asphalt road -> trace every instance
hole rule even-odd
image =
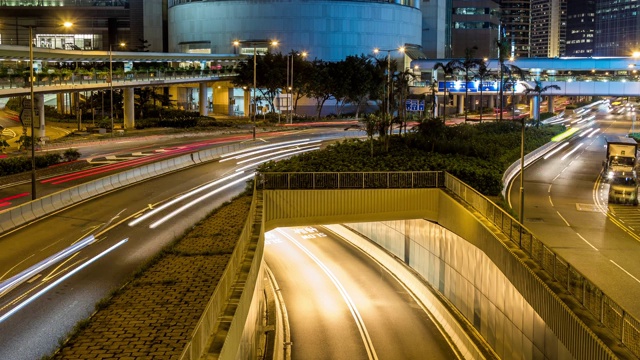
[[[630,227],[631,219],[640,220],[640,208],[628,205],[607,204],[608,184],[602,182],[599,175],[602,168],[602,162],[606,156],[604,135],[626,135],[632,127],[632,113],[615,114],[600,107],[593,121],[580,124],[584,129],[594,129],[585,136],[577,136],[568,141],[568,145],[546,159],[542,159],[525,169],[525,226],[546,244],[594,283],[632,315],[640,319],[640,263],[640,227]],[[511,203],[518,212],[519,207],[519,176],[510,190]],[[595,129],[600,130],[593,135]]]
[[[45,218],[30,225],[2,235],[0,241],[0,280],[4,280],[93,234],[98,240],[73,256],[39,271],[27,281],[0,298],[0,355],[0,359],[35,359],[47,354],[58,347],[58,339],[63,338],[77,322],[90,314],[95,303],[124,281],[131,273],[168,243],[225,201],[230,199],[245,187],[244,181],[213,194],[222,185],[231,184],[228,180],[199,193],[178,199],[180,195],[233,173],[240,165],[233,161],[221,162],[216,161],[163,176],[104,195]],[[209,197],[172,217],[166,217],[204,195]],[[310,134],[298,134],[276,140],[281,141],[306,138]],[[142,217],[173,200],[173,204],[147,218]],[[144,219],[132,226],[127,225],[134,219]],[[47,286],[52,289],[37,297]],[[82,266],[87,266],[75,274],[71,273]],[[239,179],[247,174],[241,174],[232,179]],[[55,286],[57,280],[64,280]]]
[[[456,354],[422,308],[397,280],[367,256],[320,227],[297,227],[274,230],[265,235],[265,260],[275,276],[286,306],[291,327],[292,359],[456,359]]]

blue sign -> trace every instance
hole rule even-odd
[[[476,93],[480,92],[480,87],[484,91],[491,91],[495,92],[499,91],[500,85],[499,81],[470,81],[465,83],[464,81],[446,81],[448,82],[438,81],[438,91],[443,93],[446,85],[447,92],[452,93],[465,93],[467,88],[469,93]]]
[[[425,103],[424,100],[411,99],[407,99],[409,100],[406,100],[406,110],[409,111],[424,111],[424,107]]]

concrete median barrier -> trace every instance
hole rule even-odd
[[[0,212],[0,232],[8,231],[31,221],[79,202],[118,188],[144,181],[149,178],[185,168],[190,166],[208,162],[219,158],[221,154],[227,153],[254,146],[254,144],[234,144],[212,149],[208,149],[167,159],[162,161],[135,168],[119,173],[111,175],[69,188],[43,197],[34,201]]]

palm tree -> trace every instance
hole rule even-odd
[[[534,120],[536,123],[536,127],[539,127],[540,117],[540,98],[541,94],[551,89],[558,90],[562,90],[559,86],[554,84],[552,85],[548,85],[543,87],[540,80],[537,79],[533,81],[535,82],[535,88],[528,88],[524,90],[525,95],[534,94],[534,103],[532,111],[534,116]]]
[[[394,74],[396,89],[398,90],[394,93],[397,94],[398,100],[397,104],[399,121],[400,121],[401,131],[403,126],[406,135],[406,108],[404,105],[408,97],[410,91],[409,86],[412,80],[415,80],[416,76],[411,68],[403,70],[405,71]]]
[[[479,67],[480,65],[484,63],[481,59],[474,58],[475,53],[478,48],[474,46],[471,48],[465,48],[465,58],[462,60],[457,60],[457,66],[460,70],[464,70],[465,74],[465,109],[464,113],[465,119],[465,123],[468,119],[469,98],[468,93],[468,83],[470,80],[469,76],[469,72],[474,69]]]
[[[483,109],[483,83],[485,79],[491,79],[494,75],[493,71],[489,68],[487,63],[484,61],[482,61],[476,73],[476,76],[480,81],[480,123],[482,123]]]
[[[446,106],[448,101],[447,96],[447,83],[446,85],[447,76],[451,76],[457,71],[463,70],[458,60],[452,60],[444,64],[439,62],[434,65],[433,69],[435,70],[442,69],[444,73],[444,103],[443,122],[446,121]]]
[[[500,104],[499,111],[500,115],[499,116],[499,120],[502,121],[503,119],[503,95],[504,97],[502,85],[504,84],[504,63],[506,58],[509,51],[509,43],[504,39],[500,40],[496,40],[496,44],[498,49],[499,73],[500,82],[499,97]]]
[[[524,79],[524,71],[520,68],[514,65],[506,64],[503,68],[503,74],[506,74],[507,76],[504,80],[504,84],[501,85],[501,88],[506,86],[508,83],[511,87],[512,91],[512,118],[515,118],[515,105],[516,107],[515,98],[515,87],[517,82],[517,78]]]

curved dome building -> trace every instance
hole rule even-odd
[[[421,44],[422,16],[419,6],[420,0],[371,1],[321,0],[275,0],[267,1],[245,0],[169,0],[168,16],[169,26],[169,52],[191,52],[234,53],[233,40],[268,39],[279,41],[279,52],[286,53],[292,50],[309,52],[309,58],[330,61],[342,60],[349,55],[371,54],[373,48],[394,49],[407,43]]]

